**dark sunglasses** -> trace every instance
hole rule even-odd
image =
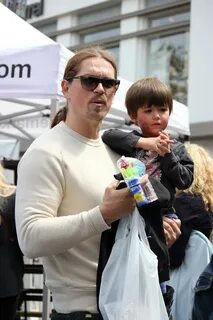
[[[118,88],[120,83],[120,80],[109,78],[98,78],[100,77],[81,75],[83,76],[76,76],[64,79],[68,81],[75,79],[79,79],[81,83],[82,88],[88,91],[92,91],[101,83],[104,89],[107,90],[115,90],[115,92]]]

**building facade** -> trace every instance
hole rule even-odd
[[[201,143],[213,153],[212,139],[213,135],[213,109],[211,105],[211,85],[213,74],[213,41],[211,35],[213,24],[210,16],[213,11],[213,0],[207,0],[91,0],[80,0],[76,1],[64,0],[6,0],[2,2],[11,6],[16,2],[16,10],[31,24],[45,34],[73,51],[87,45],[99,44],[112,51],[116,57],[120,76],[131,81],[147,76],[156,76],[171,87],[174,99],[187,105],[189,109],[191,132],[191,140]]]

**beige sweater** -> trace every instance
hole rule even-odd
[[[113,174],[118,171],[116,167],[117,155],[104,145],[101,139],[95,140],[88,139],[74,132],[62,122],[35,140],[25,154],[20,162],[18,172],[18,182],[16,198],[16,221],[19,244],[24,254],[29,257],[42,257],[46,276],[46,283],[52,292],[54,307],[58,312],[66,313],[77,310],[97,311],[96,300],[96,275],[101,233],[108,228],[100,213],[99,206],[102,200],[105,188],[113,179]]]

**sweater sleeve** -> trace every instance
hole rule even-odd
[[[61,159],[58,156],[51,154],[44,150],[33,149],[25,154],[19,165],[18,172],[18,180],[16,196],[16,221],[17,233],[20,246],[24,254],[29,257],[41,257],[61,253],[75,246],[80,242],[99,234],[103,231],[109,228],[105,222],[101,214],[98,206],[90,210],[64,216],[58,216],[58,210],[63,198],[65,185],[64,173]]]
[[[191,158],[188,154],[184,145],[185,144],[179,143],[181,142],[176,142],[171,152],[166,154],[164,157],[160,157],[160,159],[161,167],[165,175],[172,182],[173,186],[181,190],[183,190],[189,188],[193,181],[193,174],[194,166],[193,162]]]
[[[109,129],[111,130],[107,130],[103,133],[102,138],[103,142],[105,143],[112,149],[120,155],[131,156],[135,148],[135,146],[140,137],[140,133],[136,131],[128,132],[123,131],[119,129]]]

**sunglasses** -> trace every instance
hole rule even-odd
[[[69,81],[75,79],[79,79],[81,83],[82,88],[88,91],[92,91],[101,83],[103,87],[106,91],[112,90],[116,91],[118,89],[120,82],[120,80],[109,78],[100,78],[100,77],[81,75],[83,76],[76,76],[65,79],[65,80]]]

